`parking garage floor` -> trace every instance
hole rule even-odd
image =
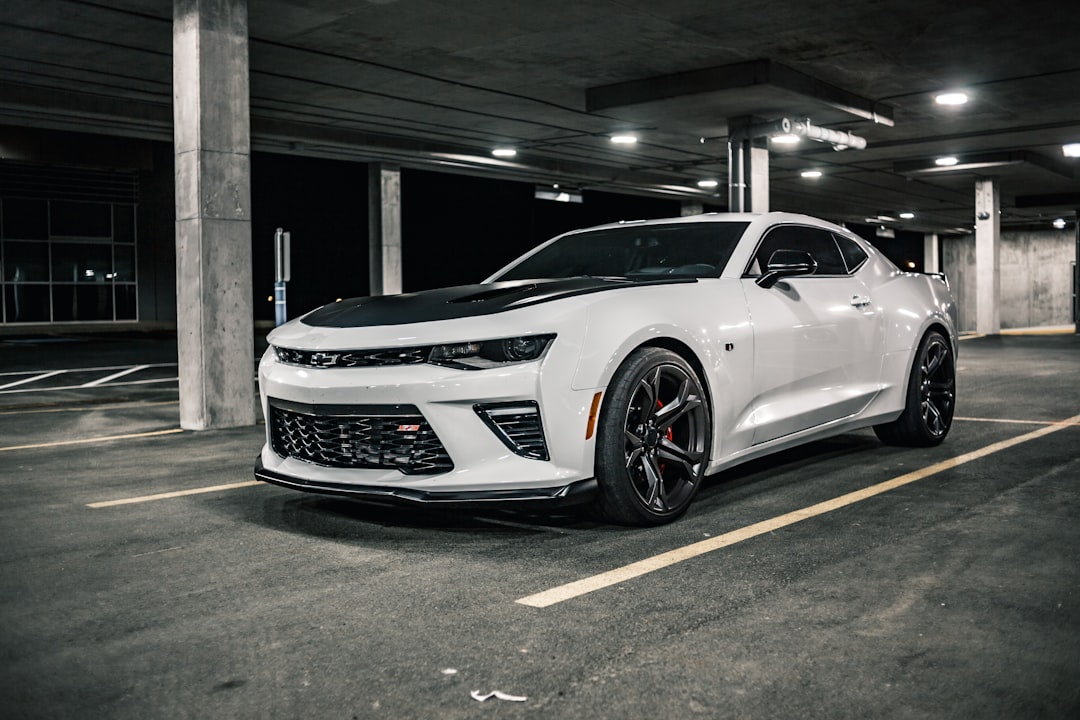
[[[166,337],[0,339],[0,706],[6,718],[446,718],[519,717],[598,718],[1080,718],[1080,336],[976,337],[960,343],[958,418],[946,443],[929,451],[884,447],[869,431],[840,436],[712,477],[685,519],[655,530],[611,527],[583,517],[390,509],[252,482],[252,467],[265,429],[189,432],[178,430],[174,342]],[[511,699],[474,700],[497,689]]]

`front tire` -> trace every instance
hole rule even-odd
[[[916,447],[931,447],[941,443],[950,430],[955,406],[955,362],[951,346],[946,337],[937,331],[929,331],[921,342],[908,381],[905,409],[894,422],[874,426],[875,433],[885,444]]]
[[[684,514],[700,487],[707,463],[711,439],[711,419],[707,400],[698,376],[685,360],[675,353],[659,348],[641,348],[630,355],[617,370],[609,387],[600,417],[597,435],[595,470],[601,493],[594,507],[604,519],[627,525],[650,526],[669,522]]]

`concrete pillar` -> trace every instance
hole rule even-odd
[[[924,248],[923,271],[927,273],[936,273],[941,271],[939,260],[940,255],[939,248],[939,235],[936,233],[928,233],[924,235]]]
[[[1080,335],[1080,207],[1075,212],[1075,248],[1073,268],[1074,272],[1073,285],[1073,319],[1075,326],[1075,333]]]
[[[370,295],[383,295],[398,294],[402,292],[402,252],[400,168],[372,162],[369,166],[368,188],[369,202],[369,249]]]
[[[975,190],[976,234],[976,331],[980,334],[1000,334],[1000,235],[999,190],[995,179],[986,178],[976,181]]]
[[[680,216],[685,217],[703,214],[704,210],[704,206],[702,201],[693,199],[682,200]]]
[[[255,424],[250,189],[249,79],[246,0],[175,0],[173,32],[174,140],[176,175],[177,317],[181,427],[194,430],[251,425]]]
[[[750,205],[746,210],[757,213],[767,213],[770,209],[769,164],[769,153],[767,147],[760,147],[754,143],[749,148],[749,179]],[[760,142],[766,142],[763,138]]]
[[[769,156],[766,137],[752,137],[753,118],[736,118],[728,121],[729,135],[728,151],[729,159],[729,211],[764,213],[769,211]]]

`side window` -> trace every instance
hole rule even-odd
[[[866,262],[868,256],[864,250],[853,240],[844,236],[834,234],[835,241],[839,247],[847,268],[847,273],[853,273]]]
[[[796,225],[782,225],[770,230],[762,240],[746,273],[749,277],[756,277],[763,273],[773,252],[780,249],[802,250],[810,253],[819,265],[814,275],[847,275],[847,268],[842,255],[832,234],[826,230]]]

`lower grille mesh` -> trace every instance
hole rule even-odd
[[[308,406],[269,399],[272,448],[277,454],[329,467],[343,468],[395,469],[407,474],[433,474],[453,470],[453,464],[444,446],[418,409],[413,406],[340,406],[330,405]]]

